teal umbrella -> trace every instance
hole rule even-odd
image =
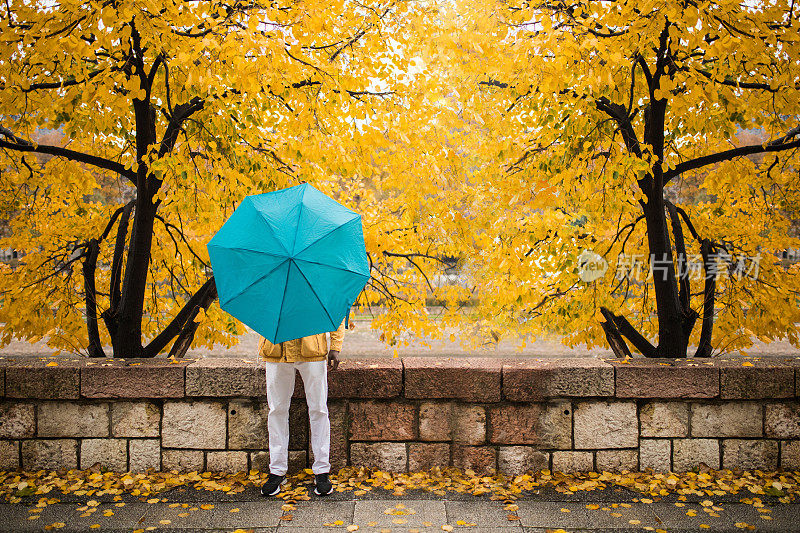
[[[370,277],[363,235],[361,216],[330,198],[307,183],[285,189],[246,197],[207,245],[214,274],[221,307],[272,342],[277,343],[310,335],[336,330]]]

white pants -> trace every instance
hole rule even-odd
[[[330,424],[327,405],[328,388],[327,383],[327,361],[284,363],[266,362],[266,381],[267,397],[269,408],[268,419],[270,472],[279,475],[286,475],[288,468],[289,419],[289,409],[295,382],[295,368],[300,372],[303,382],[310,423],[311,442],[314,459],[312,470],[314,474],[328,473],[330,469],[329,455],[330,445]]]

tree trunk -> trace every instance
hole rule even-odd
[[[659,326],[658,346],[657,351],[659,356],[672,358],[685,357],[687,344],[684,339],[683,318],[677,286],[677,281],[667,229],[664,203],[663,198],[663,189],[653,192],[644,208],[651,264],[653,268],[653,280]]]
[[[90,357],[106,357],[99,336],[96,297],[95,275],[97,260],[99,253],[99,243],[97,239],[91,239],[88,245],[86,256],[83,265],[85,300],[85,307],[88,338],[88,353]]]
[[[150,253],[152,242],[156,208],[144,194],[137,197],[133,228],[122,287],[118,315],[117,328],[114,345],[114,357],[139,357],[142,353],[141,326],[143,315],[145,290],[150,261]]]

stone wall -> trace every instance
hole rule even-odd
[[[635,359],[629,362],[588,358],[543,359],[433,358],[346,360],[329,377],[329,407],[332,426],[331,453],[334,470],[349,464],[395,471],[415,471],[447,465],[484,472],[495,470],[513,474],[547,468],[560,471],[642,469],[685,471],[702,463],[712,468],[800,469],[800,356],[701,360]],[[5,357],[0,362],[0,469],[88,468],[97,462],[115,471],[180,470],[236,471],[268,468],[267,410],[263,364],[242,359],[214,358],[191,360]],[[310,464],[308,420],[301,381],[298,375],[291,411],[290,472]]]

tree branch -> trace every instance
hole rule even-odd
[[[671,169],[664,173],[664,184],[668,183],[672,179],[691,170],[695,170],[705,166],[753,154],[782,151],[796,148],[800,148],[800,138],[794,139],[800,135],[800,125],[788,131],[784,136],[763,144],[744,146],[700,157],[680,163],[673,169]],[[794,141],[788,142],[793,139]]]
[[[0,148],[4,148],[16,151],[47,154],[87,164],[114,172],[129,179],[132,183],[136,184],[136,174],[119,163],[100,157],[87,154],[56,146],[44,145],[37,145],[16,136],[11,131],[0,125],[0,134],[13,142],[0,140]]]
[[[153,357],[159,354],[173,338],[181,332],[186,326],[187,322],[195,317],[200,307],[207,308],[210,304],[217,296],[215,281],[213,276],[203,284],[159,335],[150,342],[147,346],[143,348],[142,357]]]
[[[626,318],[614,314],[604,307],[600,307],[601,312],[606,319],[614,325],[616,330],[630,341],[638,351],[642,353],[645,357],[657,357],[657,349],[643,336],[634,328]]]
[[[173,149],[182,125],[190,116],[204,107],[206,101],[195,95],[189,102],[180,104],[175,107],[161,142],[158,155],[161,158]]]

